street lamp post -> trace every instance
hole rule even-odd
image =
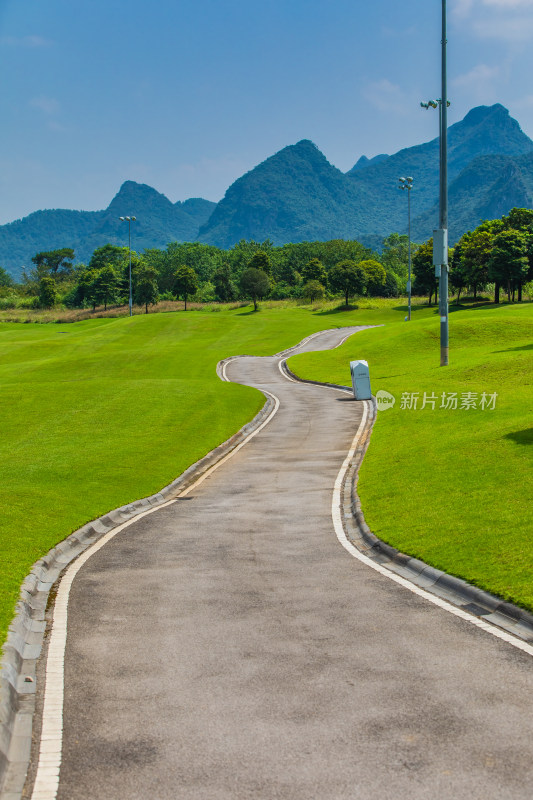
[[[441,77],[442,83],[440,100],[420,104],[425,108],[439,108],[439,141],[440,145],[439,194],[439,228],[435,230],[433,240],[435,273],[439,280],[440,349],[440,366],[447,366],[449,362],[449,320],[448,297],[448,203],[447,150],[447,110],[450,104],[447,98],[447,25],[446,0],[442,0],[442,22]]]
[[[136,220],[135,216],[122,216],[118,218],[122,221],[128,221],[129,237],[129,316],[132,317],[132,281],[131,258],[131,222]]]
[[[408,294],[408,315],[407,319],[411,321],[411,297],[412,293],[411,288],[411,222],[410,199],[410,194],[413,183],[413,177],[399,177],[400,188],[403,190],[407,190],[408,204],[408,282],[407,286]]]

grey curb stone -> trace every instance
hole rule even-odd
[[[24,786],[30,755],[32,723],[35,707],[36,679],[36,661],[42,650],[46,626],[45,617],[50,591],[64,569],[83,552],[113,528],[149,509],[161,505],[179,494],[210,468],[233,450],[269,416],[275,404],[271,398],[267,396],[265,404],[258,414],[235,434],[186,470],[175,480],[155,494],[132,502],[109,512],[83,526],[58,544],[34,564],[23,583],[13,619],[2,652],[0,667],[0,800],[20,800]],[[289,355],[318,334],[314,334],[278,355]],[[218,362],[216,372],[222,380],[223,365],[243,356],[234,356]]]
[[[365,555],[418,586],[471,614],[504,630],[529,644],[533,644],[533,614],[443,571],[434,568],[418,559],[409,556],[384,542],[374,535],[366,523],[357,492],[357,484],[359,468],[367,448],[377,413],[376,402],[373,398],[372,412],[363,431],[359,445],[346,475],[343,489],[344,505],[344,528],[349,540]],[[281,366],[288,376],[300,382],[327,386],[352,393],[351,387],[302,379],[291,371],[284,361]]]

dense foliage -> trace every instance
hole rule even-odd
[[[5,270],[0,270],[0,309],[18,306],[47,307],[58,303],[75,308],[91,308],[124,305],[129,301],[131,268],[131,291],[135,303],[147,308],[162,299],[179,299],[206,302],[244,300],[299,298],[311,302],[322,298],[343,297],[347,305],[351,297],[366,296],[397,297],[405,293],[409,272],[409,250],[407,236],[393,233],[383,240],[381,254],[372,251],[355,240],[310,241],[274,246],[270,239],[261,242],[243,240],[226,250],[208,244],[170,242],[165,249],[150,248],[141,254],[110,243],[96,249],[86,264],[75,264],[74,252],[68,248],[39,252],[33,258],[34,268],[24,274],[21,284],[15,284]],[[533,279],[533,210],[514,208],[500,219],[484,221],[472,231],[466,231],[450,254],[450,288],[459,303],[462,292],[470,292],[475,299],[488,290],[493,291],[496,304],[503,289],[509,302],[522,299],[523,290]],[[421,244],[411,243],[411,274],[413,295],[427,295],[429,304],[438,297],[438,282],[433,264],[433,240]]]

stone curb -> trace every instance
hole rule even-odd
[[[23,791],[31,750],[32,722],[35,709],[36,681],[36,663],[41,653],[46,629],[46,612],[52,587],[66,567],[84,551],[112,529],[151,508],[157,507],[175,497],[236,447],[266,419],[274,407],[273,398],[267,397],[264,405],[257,415],[234,435],[191,466],[176,479],[155,494],[110,511],[80,528],[58,544],[34,564],[29,574],[23,582],[13,621],[9,627],[7,639],[2,649],[0,667],[0,800],[19,800]],[[288,355],[313,338],[325,332],[321,331],[306,338],[294,346],[277,355]],[[218,362],[216,369],[217,375],[224,381],[223,365],[243,356],[233,356]]]
[[[420,560],[409,556],[382,541],[372,533],[365,520],[357,490],[359,468],[369,443],[371,433],[377,414],[376,401],[373,397],[372,412],[362,433],[354,457],[346,474],[343,489],[343,502],[344,508],[343,521],[347,537],[363,554],[416,585],[473,615],[504,630],[529,644],[533,644],[533,614],[443,571],[434,568]],[[350,388],[345,386],[302,379],[291,371],[284,361],[281,366],[288,376],[299,382],[325,386],[351,392]]]

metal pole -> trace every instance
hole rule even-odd
[[[408,283],[409,287],[408,298],[408,320],[411,321],[411,297],[412,293],[411,286],[411,222],[410,201],[410,197],[411,185],[408,188]]]
[[[448,230],[447,143],[447,30],[446,0],[442,0],[442,87],[440,105],[440,200],[439,207],[440,213],[439,228]],[[439,285],[440,340],[440,366],[447,366],[449,362],[448,289],[448,259],[446,251],[445,258],[446,263],[442,264]]]
[[[131,261],[131,219],[128,219],[129,235],[129,316],[132,317],[132,284]]]

